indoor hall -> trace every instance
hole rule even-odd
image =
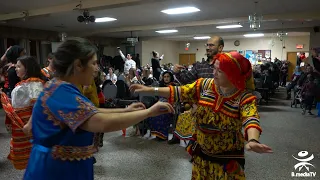
[[[81,140],[82,133],[93,137],[87,145],[93,149],[88,150],[81,146],[69,146],[60,141],[69,153],[55,152],[58,157],[74,163],[85,162],[88,168],[73,169],[70,165],[70,172],[79,176],[69,176],[68,179],[100,179],[104,180],[141,179],[217,179],[222,178],[243,179],[245,174],[246,179],[300,179],[296,176],[310,176],[310,179],[318,179],[320,148],[316,142],[318,138],[320,102],[320,15],[317,8],[320,2],[313,0],[304,1],[290,0],[277,1],[273,0],[216,1],[198,0],[90,0],[20,1],[0,2],[0,9],[1,101],[3,107],[0,111],[0,179],[23,179],[27,166],[31,166],[27,172],[36,172],[34,156],[29,161],[30,151],[34,151],[38,145],[50,151],[60,146],[52,138],[49,143],[55,142],[53,146],[45,146],[38,141],[39,133],[43,127],[54,128],[46,133],[68,131],[70,138],[74,138],[78,144],[82,144]],[[94,52],[92,57],[97,61],[97,68],[93,83],[71,84],[74,89],[74,93],[55,101],[56,120],[62,119],[61,112],[66,114],[71,106],[66,100],[72,96],[83,96],[87,109],[94,110],[87,114],[106,113],[105,122],[115,115],[121,117],[127,113],[126,109],[115,113],[115,108],[140,109],[132,106],[140,102],[148,109],[154,107],[168,105],[165,109],[169,112],[171,105],[175,113],[164,113],[159,110],[157,117],[149,117],[156,109],[139,121],[132,118],[131,124],[127,126],[113,124],[111,130],[99,130],[107,133],[97,135],[83,129],[83,123],[90,121],[91,117],[68,116],[61,126],[61,131],[58,126],[51,126],[46,117],[29,119],[34,112],[43,113],[40,109],[47,106],[42,103],[41,93],[46,91],[46,83],[53,82],[60,77],[54,67],[59,68],[54,62],[67,62],[65,51],[61,48],[74,37],[81,37],[77,45],[88,43]],[[231,90],[248,93],[249,98],[236,106],[237,98],[229,100],[217,84],[213,88],[200,93],[201,98],[207,91],[219,93],[214,95],[227,99],[222,110],[208,110],[211,114],[205,118],[200,110],[203,104],[198,99],[179,103],[173,103],[175,87],[181,86],[191,91],[186,85],[194,82],[205,83],[199,78],[209,78],[210,83],[219,82],[218,69],[229,78],[219,83],[230,82]],[[243,124],[242,131],[232,142],[241,152],[238,158],[230,157],[227,150],[219,153],[224,143],[230,143],[230,139],[221,139],[213,146],[209,140],[202,142],[195,138],[201,134],[213,141],[214,137],[210,133],[225,134],[224,124],[221,128],[218,120],[210,124],[212,119],[216,114],[228,124],[233,117],[244,116],[245,112],[252,115],[241,120]],[[24,100],[16,93],[19,87],[28,86],[28,82],[37,82],[41,90],[35,89],[36,93],[24,91],[27,96],[32,95],[23,110],[15,106]],[[230,58],[228,62],[237,61],[235,68],[240,68],[239,75],[222,65],[218,68],[215,62]],[[29,66],[22,64],[27,59],[43,75],[36,77],[27,75]],[[86,80],[85,71],[74,76],[79,83]],[[68,173],[54,173],[54,179],[63,179],[68,177]],[[192,160],[189,154],[191,147],[201,150],[202,154],[197,151]],[[67,123],[71,119],[82,123],[75,127]],[[207,168],[200,168],[199,158],[208,163]],[[161,96],[162,90],[170,88],[170,96]],[[245,140],[243,136],[251,129],[256,131]],[[234,105],[239,112],[234,114],[222,113],[232,111]],[[234,79],[240,78],[238,81],[245,82],[245,87],[240,86]],[[308,158],[308,164],[298,165],[304,158]],[[250,108],[243,108],[241,104],[250,102]],[[253,145],[254,152],[242,149]],[[20,139],[25,145],[24,150],[20,150]],[[12,73],[16,75],[15,83],[11,83]],[[19,151],[23,151],[23,160],[19,159]],[[26,70],[21,74],[20,63]],[[192,146],[194,141],[199,142],[200,146]],[[137,88],[142,88],[139,95],[135,92]],[[152,91],[151,95],[144,95],[145,91]],[[73,50],[75,56],[79,56],[78,51]],[[249,87],[247,83],[252,80],[253,85]],[[222,160],[213,158],[222,155]],[[233,160],[226,160],[223,156],[227,156]],[[262,130],[261,137],[256,134]],[[212,171],[211,164],[217,168]],[[266,152],[259,155],[258,151]],[[18,122],[18,128],[14,122]],[[76,153],[80,149],[80,155]]]

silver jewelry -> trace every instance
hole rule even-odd
[[[156,87],[154,89],[154,94],[155,96],[159,96],[159,89],[160,88]]]

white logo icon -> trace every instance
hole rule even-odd
[[[294,159],[295,159],[300,162],[298,163],[294,166],[294,169],[299,171],[299,173],[291,172],[292,177],[315,177],[316,173],[317,172],[310,172],[310,167],[316,168],[315,167],[314,165],[309,162],[314,159],[314,155],[312,153],[308,158],[309,153],[306,151],[300,151],[298,154],[298,158],[292,155]],[[301,173],[302,169],[303,170],[309,171],[307,172]]]
[[[293,156],[296,160],[300,161],[301,162],[297,164],[293,167],[297,170],[298,167],[300,172],[303,169],[301,168],[305,168],[308,172],[309,171],[309,167],[307,166],[311,166],[313,167],[315,166],[308,162],[314,159],[314,155],[312,153],[310,157],[307,157],[305,156],[308,156],[308,152],[306,151],[302,151],[298,153],[298,156],[301,158],[302,158],[306,157],[307,158],[303,159],[300,159]]]

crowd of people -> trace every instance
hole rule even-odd
[[[289,77],[288,71],[289,61],[281,61],[276,58],[274,62],[269,62],[264,64],[256,65],[253,69],[256,89],[262,94],[262,99],[268,99],[270,94],[274,94],[276,89],[281,86],[286,88],[286,99],[288,100],[292,99],[292,105],[300,103],[302,108],[302,114],[305,114],[308,109],[308,115],[314,115],[311,111],[312,107],[315,106],[320,99],[320,95],[319,91],[320,85],[320,75],[318,71],[313,69],[315,68],[309,64],[302,66],[297,65],[293,73],[290,77],[290,81],[287,83],[288,75]],[[316,59],[316,54],[314,54],[314,62]]]
[[[124,66],[119,70],[110,63],[101,63],[97,56],[97,48],[86,39],[78,38],[68,39],[59,46],[56,52],[48,55],[48,66],[41,69],[35,58],[25,55],[24,49],[18,46],[13,46],[8,49],[1,59],[3,82],[1,97],[2,106],[6,113],[6,125],[11,135],[9,159],[16,169],[26,169],[24,180],[61,179],[93,179],[94,155],[103,144],[104,133],[121,130],[125,133],[125,129],[131,126],[136,126],[135,136],[153,136],[159,140],[173,144],[188,140],[187,151],[192,157],[192,179],[245,179],[244,169],[245,165],[244,150],[260,153],[272,153],[272,149],[259,141],[262,130],[257,105],[260,98],[256,93],[273,93],[280,86],[286,86],[288,95],[293,90],[302,94],[302,101],[305,105],[304,112],[311,114],[311,102],[315,101],[317,84],[314,80],[318,77],[307,64],[304,72],[297,68],[289,85],[283,80],[287,75],[288,64],[278,60],[274,62],[252,67],[250,61],[237,52],[223,53],[224,42],[221,37],[213,36],[206,44],[207,60],[195,63],[190,67],[169,64],[159,65],[164,56],[152,51],[151,65],[141,66],[135,61],[130,54],[124,55],[120,48],[118,48]],[[140,101],[124,107],[111,106],[107,103],[105,88],[107,84],[118,87],[123,86],[127,93],[121,92],[118,98]],[[170,133],[174,134],[173,139],[168,138]],[[313,54],[316,61],[318,56]]]

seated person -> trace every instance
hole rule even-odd
[[[110,80],[115,84],[117,80],[117,76],[114,72],[114,70],[111,66],[110,68],[109,66],[108,73],[106,76],[106,80]]]
[[[287,88],[287,99],[290,99],[291,97],[291,90],[296,86],[299,79],[303,72],[302,73],[301,68],[300,66],[296,66],[295,72],[294,72],[292,76],[291,81],[288,85]]]

